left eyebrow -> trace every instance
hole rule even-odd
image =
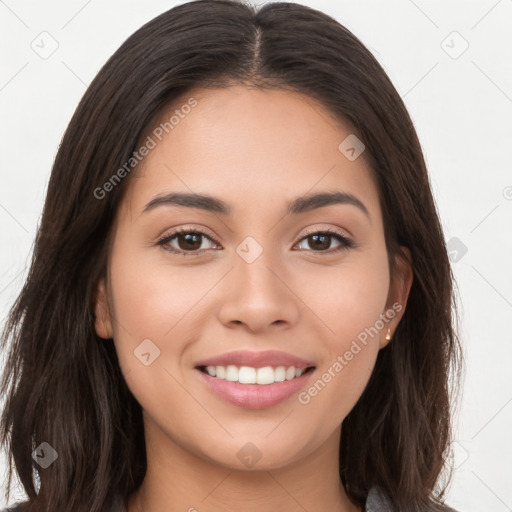
[[[298,214],[315,209],[336,204],[346,204],[354,206],[361,210],[368,218],[371,223],[371,217],[369,212],[365,205],[355,196],[351,193],[335,191],[337,192],[325,192],[298,197],[288,205],[287,213],[292,214]]]
[[[230,215],[231,211],[230,205],[219,199],[209,195],[193,193],[174,192],[155,197],[144,207],[143,212],[144,213],[164,205],[175,205],[192,208],[196,208],[225,215]],[[286,214],[299,214],[316,209],[336,204],[345,204],[354,206],[361,210],[368,218],[371,223],[371,217],[369,212],[365,205],[355,196],[346,192],[334,191],[336,192],[324,192],[302,196],[295,199],[287,205]]]

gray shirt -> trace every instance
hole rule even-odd
[[[368,495],[364,512],[393,512],[392,506],[390,502],[387,498],[377,487],[373,487],[370,491]],[[446,512],[457,512],[456,510],[445,505],[446,509]]]
[[[392,512],[390,504],[388,500],[385,496],[377,487],[373,487],[370,491],[368,495],[364,512]]]

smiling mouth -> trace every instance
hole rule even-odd
[[[226,365],[228,366],[199,366],[195,368],[215,379],[244,384],[254,384],[263,386],[293,380],[313,371],[316,367],[312,366],[305,368],[297,368],[293,366],[268,366],[257,368],[245,366]]]

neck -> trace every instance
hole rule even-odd
[[[360,512],[361,508],[350,501],[340,481],[338,461],[340,428],[336,429],[327,441],[308,455],[287,465],[263,470],[257,468],[244,470],[223,466],[185,449],[173,441],[154,424],[147,422],[145,426],[146,438],[147,471],[141,487],[127,499],[127,512],[218,512],[228,510],[243,510],[247,512],[259,512],[273,510],[284,512],[311,512],[329,510],[340,512]]]

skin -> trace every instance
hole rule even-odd
[[[335,118],[323,106],[307,96],[280,90],[259,90],[237,85],[224,89],[193,89],[177,100],[161,119],[167,119],[192,96],[199,103],[145,158],[132,176],[116,217],[106,279],[101,279],[96,292],[96,331],[101,338],[113,338],[126,383],[143,409],[148,468],[142,487],[128,498],[128,512],[213,511],[242,510],[249,512],[277,510],[284,512],[334,510],[348,512],[362,510],[348,499],[338,475],[338,459],[341,424],[362,393],[374,367],[378,351],[385,346],[388,327],[393,334],[404,312],[413,274],[406,260],[398,259],[399,273],[391,281],[376,180],[363,155],[351,162],[337,147],[353,130]],[[349,349],[354,340],[397,303],[403,307],[308,404],[302,405],[295,395],[281,404],[262,410],[243,409],[217,398],[203,383],[194,366],[201,359],[236,350],[282,350],[314,362],[316,369],[311,385]],[[194,192],[212,195],[231,205],[230,216],[177,205],[163,205],[143,213],[145,205],[158,195],[170,192]],[[352,204],[335,204],[294,215],[285,215],[286,204],[302,194],[337,190],[352,193],[366,206],[370,217]],[[214,240],[198,238],[196,256],[174,254],[156,242],[177,227],[196,228]],[[341,243],[332,236],[319,251],[307,235],[332,228],[356,242],[358,246],[332,253]],[[248,235],[255,239],[264,252],[250,264],[235,251]],[[133,353],[145,338],[159,348],[161,354],[147,367]],[[252,468],[246,467],[236,455],[250,441],[262,456]],[[186,253],[186,240],[178,237],[166,245]]]

